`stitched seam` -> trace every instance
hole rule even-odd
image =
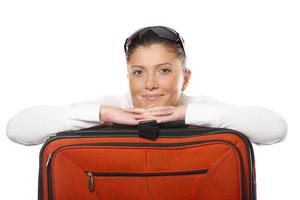
[[[76,164],[74,160],[72,160],[69,156],[62,152],[57,152],[59,153],[64,157],[70,161],[78,170],[79,168],[79,170],[83,177],[86,177],[87,176],[82,168],[81,168]],[[98,194],[96,190],[94,190],[96,198],[98,200]]]
[[[201,194],[200,196],[202,189],[203,191],[203,187],[207,184],[206,183],[212,173],[217,168],[219,163],[223,161],[232,149],[233,148],[229,148],[220,158],[213,163],[209,169],[207,176],[205,177],[202,183],[202,187],[200,188],[199,189],[197,193],[198,193],[197,196],[197,198],[200,198]]]

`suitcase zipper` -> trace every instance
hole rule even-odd
[[[140,177],[159,176],[173,176],[186,175],[203,174],[207,174],[208,170],[209,169],[202,169],[198,170],[181,171],[171,172],[150,172],[146,173],[128,172],[95,172],[87,171],[86,173],[89,178],[88,185],[89,191],[92,192],[94,191],[94,177],[107,176],[111,176],[109,177],[116,176],[121,176]]]
[[[217,142],[221,142],[227,144],[228,144],[233,147],[236,151],[238,155],[241,167],[240,171],[241,175],[241,189],[242,195],[241,199],[246,200],[246,194],[245,181],[244,166],[242,158],[241,153],[236,146],[232,143],[227,141],[221,140],[204,140],[200,141],[185,142],[177,143],[140,143],[120,142],[98,143],[75,144],[63,146],[57,149],[53,152],[49,154],[48,153],[47,176],[48,200],[53,200],[52,179],[52,163],[51,163],[55,154],[60,150],[67,147],[86,146],[121,146],[142,147],[172,147],[185,146],[199,144]],[[94,190],[94,175],[95,174],[92,173],[88,174],[89,178],[89,191]]]
[[[48,166],[49,162],[50,161],[52,157],[52,153],[49,153],[48,156],[46,163],[46,168]]]

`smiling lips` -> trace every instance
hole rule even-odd
[[[152,101],[157,99],[161,97],[162,96],[164,95],[162,94],[151,94],[147,95],[141,95],[147,100],[148,100]]]

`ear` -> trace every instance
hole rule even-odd
[[[184,78],[183,82],[182,91],[184,91],[188,85],[191,75],[191,70],[187,68],[186,69],[184,73]]]

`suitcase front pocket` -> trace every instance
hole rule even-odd
[[[109,172],[111,173],[103,172],[86,172],[86,176],[89,178],[86,186],[92,194],[96,194],[99,199],[144,199],[182,199],[189,200],[195,199],[196,193],[196,188],[200,186],[208,171],[208,169],[199,169],[201,170],[178,171],[152,172],[143,173],[127,172]]]
[[[173,176],[193,175],[202,174],[207,174],[208,170],[209,169],[202,169],[200,170],[196,170],[169,172],[154,172],[142,173],[122,172],[109,172],[111,173],[105,172],[95,172],[87,171],[86,173],[89,178],[88,185],[90,192],[93,192],[94,190],[94,177],[154,177]]]

